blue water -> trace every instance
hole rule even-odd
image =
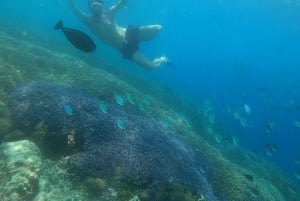
[[[34,32],[42,35],[46,38],[56,40],[62,44],[69,45],[61,33],[53,31],[53,26],[59,19],[63,19],[68,26],[83,30],[91,35],[97,42],[97,51],[94,56],[105,60],[115,66],[122,65],[127,71],[156,82],[161,83],[200,106],[207,100],[213,104],[217,122],[232,131],[234,135],[238,137],[241,145],[273,162],[283,169],[289,177],[300,184],[294,175],[294,171],[300,171],[300,165],[295,164],[294,159],[300,157],[300,129],[294,126],[294,120],[300,121],[300,86],[299,82],[300,70],[300,0],[253,0],[249,1],[233,0],[208,0],[204,1],[194,0],[185,1],[171,0],[128,0],[128,6],[118,14],[117,19],[119,24],[125,26],[132,24],[140,25],[157,23],[162,25],[163,29],[159,37],[153,40],[142,44],[142,48],[150,58],[164,54],[170,58],[174,64],[175,68],[164,67],[153,72],[145,71],[122,59],[118,52],[103,44],[98,40],[73,16],[64,0],[54,0],[50,1],[42,0],[2,0],[0,4],[0,22],[10,23],[14,26],[18,25],[25,32]],[[235,110],[244,104],[248,104],[251,109],[251,114],[242,113],[243,118],[247,121],[247,127],[243,127],[228,109]],[[270,157],[266,155],[265,144],[278,144],[279,150]],[[275,127],[272,133],[267,133],[265,129],[268,122],[275,122]],[[78,1],[78,5],[88,13],[87,6],[85,1]],[[107,7],[116,1],[108,0],[104,2]]]

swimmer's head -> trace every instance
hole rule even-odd
[[[91,12],[96,13],[102,12],[102,10],[104,2],[103,0],[88,0],[88,6],[91,11]]]

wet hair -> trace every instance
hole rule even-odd
[[[91,4],[94,2],[98,2],[102,4],[104,4],[104,1],[102,0],[88,0],[88,6],[91,10]]]

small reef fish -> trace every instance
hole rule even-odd
[[[243,105],[244,107],[244,109],[247,114],[250,114],[251,113],[251,109],[249,105],[245,104]]]
[[[288,183],[287,186],[288,186],[288,190],[292,193],[296,193],[297,191],[296,187],[294,186],[290,183]]]
[[[108,108],[107,105],[106,105],[103,103],[102,102],[99,106],[100,110],[104,113],[106,114],[108,112]]]
[[[212,114],[211,113],[208,117],[208,120],[210,124],[215,124],[215,116]]]
[[[237,111],[236,110],[233,114],[235,119],[239,120],[241,118],[239,112]]]
[[[140,103],[139,105],[139,109],[144,112],[146,111],[146,107],[147,107],[145,103]]]
[[[127,97],[128,102],[131,104],[135,104],[135,100],[133,96],[131,94],[127,93],[126,97]]]
[[[87,52],[91,52],[95,51],[96,47],[95,43],[94,42],[88,35],[83,32],[82,31],[71,28],[65,28],[63,25],[63,21],[61,20],[57,22],[57,23],[54,27],[55,30],[62,30],[67,39],[71,42],[72,46],[73,45],[80,50],[89,53]]]
[[[209,134],[213,134],[214,132],[213,133],[213,128],[210,126],[207,127],[207,131]]]
[[[218,143],[222,143],[223,137],[220,135],[216,135],[215,138],[216,142]]]
[[[250,174],[245,173],[245,174],[242,175],[249,181],[252,182],[254,181],[254,177]]]
[[[125,122],[123,120],[119,119],[117,119],[116,124],[117,122],[117,126],[121,129],[125,129]]]
[[[151,105],[151,101],[152,102],[149,96],[144,96],[143,101],[144,104],[148,106]]]
[[[65,111],[67,115],[72,116],[73,114],[73,110],[71,106],[66,103],[63,104],[64,111]]]
[[[232,139],[233,144],[237,146],[239,143],[239,141],[237,137],[235,136],[233,136]]]
[[[296,128],[300,128],[300,121],[294,121],[294,125]]]
[[[278,151],[279,148],[278,147],[276,144],[267,144],[266,147],[266,152],[268,156],[271,156]]]
[[[297,159],[294,159],[295,164],[300,165],[300,158],[295,158]]]
[[[123,98],[120,96],[116,95],[115,98],[116,101],[118,105],[123,106],[124,106],[125,102]]]
[[[295,178],[299,180],[300,180],[300,171],[297,171],[293,174],[295,174]]]
[[[238,119],[240,120],[240,124],[244,127],[247,127],[247,121],[243,118]]]
[[[273,131],[275,127],[275,122],[268,122],[266,126],[266,129],[265,129],[267,133],[269,133],[273,132]]]

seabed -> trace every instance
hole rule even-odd
[[[37,44],[34,39],[23,35],[18,30],[0,31],[0,143],[0,200],[15,201],[49,201],[93,200],[110,201],[200,201],[209,200],[232,201],[298,201],[300,196],[299,189],[279,170],[259,156],[238,146],[236,142],[223,141],[219,137],[216,143],[215,131],[219,127],[211,119],[209,107],[199,108],[185,105],[185,100],[174,96],[159,86],[153,86],[156,92],[152,94],[145,93],[143,88],[133,84],[107,70],[109,68],[103,63],[88,63],[81,57],[72,56],[62,49],[47,48],[46,43]],[[28,86],[33,83],[53,83],[72,88],[81,88],[90,96],[97,98],[102,101],[99,105],[99,111],[103,115],[109,115],[111,108],[104,104],[106,102],[115,104],[126,112],[126,107],[136,107],[138,112],[161,123],[165,129],[172,128],[184,142],[183,149],[188,148],[193,154],[203,156],[211,168],[208,170],[205,165],[196,167],[197,171],[207,182],[214,196],[207,198],[207,192],[195,191],[197,186],[189,187],[189,181],[179,182],[175,179],[177,175],[168,178],[166,183],[157,188],[153,196],[152,186],[145,183],[140,185],[122,180],[123,168],[116,167],[112,176],[106,176],[82,175],[68,167],[66,161],[81,149],[77,144],[76,132],[71,130],[67,136],[66,143],[61,145],[66,147],[57,152],[53,146],[48,146],[47,151],[43,150],[44,145],[51,142],[47,142],[51,133],[49,126],[46,122],[41,121],[37,123],[25,119],[21,122],[17,122],[12,112],[18,103],[11,100],[11,94],[21,87]],[[124,136],[130,127],[127,118],[121,118],[115,123],[119,128]],[[72,110],[71,105],[65,105],[67,115],[72,116],[76,115],[76,111]],[[118,105],[115,100],[116,96],[124,98],[124,105]],[[172,103],[168,103],[169,97],[173,98]],[[168,139],[172,139],[172,136],[164,136]],[[141,110],[140,105],[144,105]]]

